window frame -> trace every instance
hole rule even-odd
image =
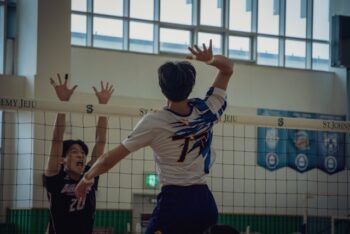
[[[97,0],[86,0],[87,4],[87,12],[71,10],[71,14],[81,14],[86,16],[86,30],[87,34],[86,43],[83,47],[93,47],[93,18],[97,16],[102,17],[121,20],[123,21],[123,36],[124,34],[123,48],[115,50],[135,53],[150,54],[142,51],[129,50],[130,46],[129,35],[129,23],[133,21],[146,23],[150,23],[154,25],[154,35],[153,54],[179,56],[185,54],[168,51],[162,51],[160,48],[160,28],[174,29],[181,30],[186,30],[190,31],[190,43],[195,45],[198,41],[198,33],[203,32],[208,33],[221,34],[222,42],[222,55],[229,56],[229,36],[247,37],[250,41],[250,52],[249,59],[241,59],[233,58],[237,61],[259,65],[264,65],[258,63],[257,38],[262,37],[268,37],[278,39],[278,67],[307,70],[319,70],[312,67],[312,47],[313,43],[321,43],[330,45],[330,40],[326,40],[314,39],[312,36],[313,18],[313,4],[315,0],[306,0],[306,31],[305,38],[290,36],[286,36],[286,28],[287,0],[277,0],[279,5],[278,11],[279,17],[278,26],[278,34],[276,35],[261,33],[258,32],[258,9],[259,7],[258,0],[248,0],[251,5],[251,31],[243,31],[231,30],[229,26],[230,16],[230,4],[233,4],[234,0],[222,0],[222,27],[205,25],[201,25],[200,21],[201,7],[201,0],[187,0],[192,6],[192,23],[191,25],[160,21],[161,9],[161,4],[162,0],[153,0],[154,6],[153,19],[147,19],[133,18],[129,16],[130,9],[129,0],[123,0],[123,16],[113,16],[99,13],[99,14],[93,12],[93,2]],[[304,68],[287,67],[285,59],[285,46],[287,40],[295,40],[305,42],[305,54],[306,64]],[[330,57],[329,55],[328,68],[330,68]],[[81,45],[76,45],[72,44],[72,46],[83,46]]]

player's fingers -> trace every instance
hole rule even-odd
[[[193,55],[197,55],[199,53],[193,49],[194,48],[188,47],[188,49]]]
[[[58,80],[60,85],[62,85],[62,82],[61,77],[59,73],[57,73]]]
[[[79,188],[78,186],[80,185],[78,185],[75,189],[75,193],[74,191],[76,197],[79,198],[80,197]]]
[[[108,90],[110,92],[115,89],[113,89],[113,84],[112,86],[111,84]]]
[[[98,92],[95,86],[92,87],[96,95]]]
[[[74,87],[71,89],[73,93],[74,91],[78,86],[79,85],[74,85],[76,86],[72,86]]]
[[[56,86],[55,81],[54,82],[53,78],[50,77],[50,83],[54,88]]]
[[[204,52],[196,45],[194,45],[195,49],[200,53]]]
[[[64,82],[64,85],[67,85],[68,78],[68,74],[66,72],[65,76],[64,80],[65,78]]]
[[[209,49],[211,52],[212,48],[212,39],[210,39],[209,44]]]

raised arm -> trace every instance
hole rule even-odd
[[[216,87],[225,90],[227,89],[228,83],[233,73],[233,68],[234,66],[233,61],[224,56],[220,55],[213,55],[212,48],[212,40],[210,40],[208,49],[204,43],[203,44],[203,48],[201,49],[196,45],[195,45],[191,48],[190,46],[188,49],[192,53],[185,58],[189,59],[193,59],[207,63],[209,65],[216,67],[219,71],[212,85],[214,87]]]
[[[52,140],[49,158],[45,170],[44,174],[47,176],[52,176],[58,174],[60,168],[63,148],[63,139],[65,128],[65,113],[58,113],[56,117],[56,121],[55,121]],[[60,101],[69,101],[70,98],[74,91],[77,87],[77,85],[70,89],[67,86],[68,74],[65,75],[65,79],[63,83],[59,74],[57,74],[58,80],[58,85],[53,78],[50,78],[50,84],[54,87],[56,94]]]
[[[103,154],[106,142],[107,126],[108,122],[107,117],[103,116],[98,117],[98,122],[96,127],[95,140],[95,144],[92,153],[90,161],[88,163],[90,166],[96,161],[99,156]],[[104,88],[104,84],[101,80],[101,91],[98,91],[94,85],[93,89],[98,99],[100,105],[101,104],[107,104],[111,96],[114,91],[113,85],[111,85],[107,82],[105,87]]]

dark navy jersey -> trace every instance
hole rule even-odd
[[[54,176],[43,176],[43,182],[46,189],[50,206],[50,214],[49,233],[52,234],[92,234],[93,226],[96,208],[96,198],[95,194],[98,186],[98,177],[95,178],[95,181],[90,191],[87,195],[85,199],[77,199],[74,193],[78,181],[73,180],[64,170],[62,165],[60,172]],[[86,166],[84,171],[87,171],[91,166]]]

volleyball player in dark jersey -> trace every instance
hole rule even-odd
[[[87,164],[88,146],[81,140],[63,140],[65,128],[65,113],[58,113],[54,127],[50,156],[43,177],[44,186],[46,188],[50,205],[50,213],[49,234],[91,234],[93,230],[93,225],[96,208],[96,199],[95,194],[98,184],[98,177],[96,177],[90,192],[84,199],[80,199],[76,198],[74,193],[75,187],[82,177],[84,172],[88,170],[97,159],[104,151],[106,141],[107,119],[105,116],[100,116],[96,128],[96,141],[92,152],[90,161]],[[62,101],[68,101],[76,88],[77,85],[70,89],[67,86],[67,74],[63,83],[58,73],[58,85],[54,79],[50,79],[52,85],[55,89],[58,98]],[[112,85],[108,83],[105,86],[101,80],[101,92],[94,87],[93,88],[100,104],[106,104],[109,100],[114,90]]]

